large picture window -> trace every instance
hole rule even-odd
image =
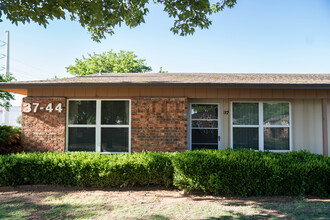
[[[67,151],[86,151],[108,153],[115,153],[130,152],[129,139],[130,141],[130,105],[129,100],[68,100],[68,112]]]
[[[239,148],[247,148],[256,150],[277,151],[291,151],[291,142],[290,134],[291,130],[290,109],[290,103],[284,102],[232,102],[232,121],[231,119],[232,127],[232,146],[234,149]]]

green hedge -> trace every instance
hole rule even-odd
[[[247,196],[260,195],[282,195],[301,196],[308,195],[329,197],[330,160],[328,156],[317,155],[302,151],[286,153],[257,152],[252,150],[202,150],[200,151],[189,151],[182,153],[168,153],[146,152],[130,154],[110,155],[104,155],[96,153],[23,153],[0,156],[0,186],[31,184],[49,184],[79,186],[110,187],[144,186],[149,185],[172,186],[188,190],[202,190],[214,194]]]
[[[93,153],[25,153],[6,155],[0,156],[0,186],[12,185],[35,184],[52,184],[78,186],[107,187],[121,187],[141,185],[163,185],[167,186],[172,185],[173,177],[173,167],[168,154],[158,153],[144,153],[108,155]]]
[[[188,151],[184,153],[178,154],[172,160],[175,170],[174,181],[174,185],[187,190],[202,190],[217,195],[221,194],[245,196],[268,195],[285,195],[298,196],[309,195],[329,197],[330,175],[330,160],[328,156],[318,155],[303,151],[284,153],[258,152],[251,150],[221,150],[219,151]]]

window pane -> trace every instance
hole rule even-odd
[[[218,105],[199,104],[198,104],[193,104],[192,106],[191,113],[192,119],[218,119]]]
[[[68,123],[71,124],[83,124],[94,125],[96,122],[96,101],[69,101],[69,119]]]
[[[264,128],[264,150],[289,150],[289,128]]]
[[[129,102],[127,101],[102,101],[101,106],[101,122],[102,124],[113,125],[128,125],[129,123]]]
[[[128,128],[102,128],[101,131],[101,152],[129,152],[128,145]]]
[[[263,104],[264,118],[264,125],[289,125],[289,103],[265,103]]]
[[[233,125],[258,125],[259,123],[258,107],[258,103],[233,103]]]
[[[258,144],[259,146],[258,129],[259,128],[239,128],[235,127],[234,129],[233,127],[233,147],[234,149],[239,148],[244,148],[257,150],[259,149]]]
[[[197,128],[217,128],[218,126],[218,122],[217,120],[211,121],[205,121],[196,120],[192,121],[192,127]]]
[[[218,149],[218,145],[216,144],[204,145],[206,144],[202,145],[204,144],[192,144],[192,150],[205,149]]]
[[[70,151],[95,151],[95,128],[69,128],[69,132],[68,137],[69,135],[68,149]]]
[[[218,143],[218,129],[192,129],[192,143]]]

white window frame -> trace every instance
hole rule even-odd
[[[289,128],[289,150],[266,150],[266,151],[273,152],[288,152],[292,151],[292,119],[291,102],[289,101],[231,101],[230,106],[230,110],[231,114],[230,115],[231,147],[233,150],[233,128],[237,127],[248,128],[258,128],[259,143],[258,150],[260,151],[264,151],[264,128]],[[263,104],[266,103],[288,103],[289,105],[289,125],[264,125],[263,122]],[[258,103],[258,107],[259,123],[258,125],[233,125],[233,103]]]
[[[72,127],[95,128],[95,151],[93,152],[97,152],[103,154],[122,154],[131,153],[131,100],[129,99],[67,99],[66,108],[66,152],[77,152],[75,151],[69,151],[68,148],[69,143],[68,142],[69,128]],[[101,122],[101,102],[104,101],[126,101],[130,102],[128,107],[129,109],[128,113],[129,121],[128,125],[102,125]],[[128,152],[101,152],[101,128],[128,128]],[[69,125],[69,102],[72,101],[96,101],[96,124],[94,125],[82,125],[78,124],[74,125]]]
[[[220,151],[221,147],[221,113],[221,107],[220,103],[214,102],[191,102],[193,103],[189,103],[189,145],[188,149],[191,150],[192,150],[192,116],[191,112],[192,108],[192,105],[196,104],[205,105],[217,105],[218,107],[218,143],[218,148]],[[203,129],[216,129],[214,128],[200,128]],[[198,144],[202,144],[204,143],[200,143]],[[220,136],[220,140],[219,138]]]

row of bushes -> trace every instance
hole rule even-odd
[[[141,185],[163,185],[168,186],[172,184],[173,172],[173,167],[168,154],[156,153],[143,153],[127,154],[107,155],[95,153],[41,153],[37,152],[35,153],[24,153],[5,155],[0,156],[0,185],[4,186],[9,185],[40,184],[50,184],[80,186],[105,187],[113,187],[117,186],[122,187]]]
[[[251,150],[222,150],[220,151],[192,151],[185,153],[176,155],[173,159],[173,165],[175,170],[174,183],[178,187],[190,190],[201,190],[210,192],[216,195],[221,194],[246,196],[265,195],[289,195],[298,196],[309,195],[329,197],[330,175],[330,160],[328,156],[318,155],[303,151],[290,152],[285,154],[266,152],[258,152]]]
[[[105,155],[94,153],[23,153],[0,156],[0,186],[31,184],[52,184],[78,186],[111,187],[144,186],[148,185],[175,186],[181,189],[192,190],[202,190],[214,194],[247,196],[260,195],[284,195],[301,196],[308,195],[329,197],[330,160],[328,156],[317,155],[302,151],[282,154],[266,152],[258,152],[251,150],[233,150],[228,149],[219,151],[213,150],[189,151],[182,153],[169,153],[149,152],[115,155]]]

